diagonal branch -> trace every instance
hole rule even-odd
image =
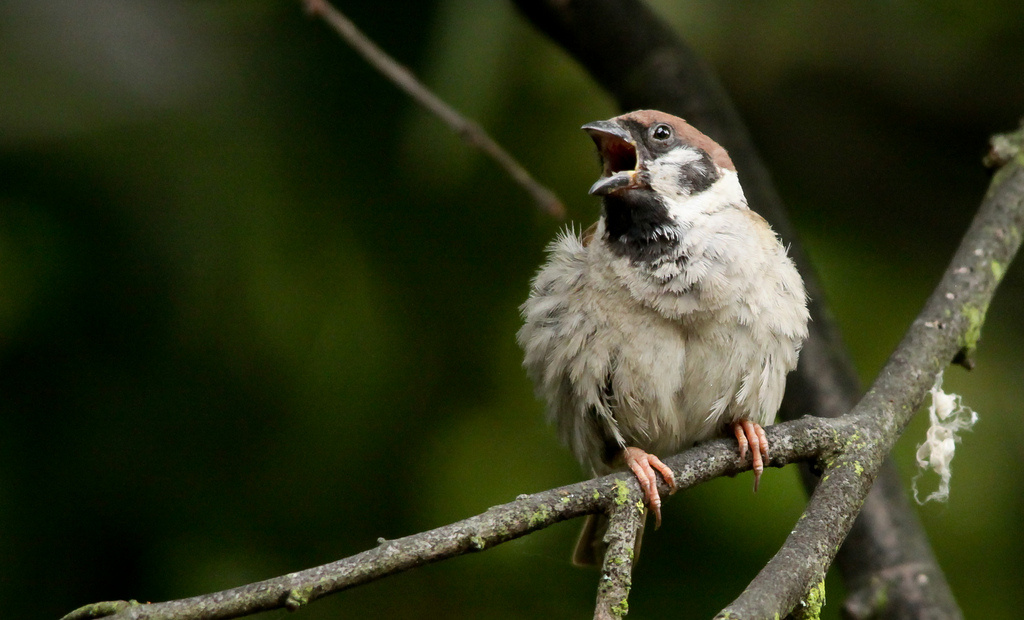
[[[1024,224],[1024,153],[1018,153],[997,172],[979,210],[940,283],[863,399],[844,420],[850,422],[836,452],[829,461],[804,513],[784,545],[739,598],[717,617],[722,618],[761,618],[790,612],[805,594],[821,583],[838,547],[847,534],[884,459],[921,404],[938,375],[953,359],[970,358],[977,344],[985,314],[1006,267],[1019,250]],[[1018,141],[1024,138],[1024,126],[1015,134]]]

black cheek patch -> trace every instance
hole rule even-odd
[[[681,168],[679,178],[680,187],[686,189],[688,195],[698,194],[710,188],[721,176],[707,151],[700,151],[702,155],[700,159]]]

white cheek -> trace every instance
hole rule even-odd
[[[699,214],[708,214],[716,212],[730,205],[745,207],[747,203],[735,171],[719,169],[721,176],[709,189],[692,196],[680,196],[675,200],[670,200],[668,206],[671,216],[678,222],[692,221]]]

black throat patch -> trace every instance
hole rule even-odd
[[[603,202],[607,238],[610,248],[615,254],[629,259],[633,263],[650,263],[672,251],[678,243],[678,236],[665,204],[655,192],[648,190],[633,190],[626,192],[605,196]]]

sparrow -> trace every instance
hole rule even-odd
[[[674,493],[674,475],[661,458],[713,437],[732,434],[737,440],[741,460],[750,449],[756,490],[770,451],[763,427],[772,424],[782,401],[787,374],[796,367],[809,317],[803,282],[786,250],[767,222],[748,207],[734,164],[724,148],[680,118],[660,111],[642,110],[582,126],[596,144],[603,173],[588,191],[602,200],[598,222],[581,234],[570,227],[552,242],[521,311],[525,322],[517,334],[527,371],[562,442],[594,476],[628,468],[636,476],[657,526],[661,523],[661,499],[657,486],[659,474]],[[574,563],[586,565],[601,561],[601,516],[590,516],[574,555]]]

